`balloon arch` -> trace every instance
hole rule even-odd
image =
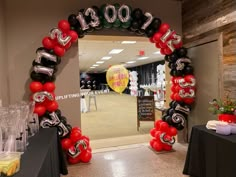
[[[60,20],[57,27],[50,30],[49,36],[44,37],[42,40],[43,47],[39,47],[36,51],[36,58],[32,64],[32,71],[30,75],[32,81],[29,86],[32,93],[31,99],[35,102],[34,112],[38,114],[41,128],[58,127],[58,134],[61,139],[61,144],[67,156],[68,162],[72,164],[80,162],[89,162],[92,156],[91,150],[88,137],[83,135],[79,127],[72,127],[67,122],[65,117],[58,108],[58,104],[55,100],[55,96],[54,92],[55,88],[55,74],[57,71],[57,67],[60,63],[61,59],[72,44],[77,42],[78,38],[83,38],[85,34],[104,28],[117,28],[131,32],[141,36],[145,36],[149,38],[150,42],[160,49],[161,54],[165,55],[165,60],[171,70],[170,75],[172,76],[171,99],[170,106],[162,117],[162,120],[155,121],[155,127],[149,132],[153,138],[150,142],[150,146],[156,151],[171,150],[175,140],[174,136],[176,135],[178,130],[184,129],[185,122],[190,112],[195,96],[195,78],[193,74],[193,68],[190,60],[187,55],[187,49],[182,46],[182,41],[181,36],[171,29],[169,24],[162,23],[161,19],[155,17],[149,12],[143,13],[140,8],[132,9],[129,5],[109,4],[103,4],[100,8],[93,6],[86,9],[82,9],[76,14],[70,14],[67,20]]]

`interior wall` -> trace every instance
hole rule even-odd
[[[217,68],[215,70],[218,71],[215,75],[215,79],[218,79],[219,85],[218,97],[224,97],[229,90],[232,98],[236,98],[236,76],[236,50],[235,52],[236,44],[236,20],[235,16],[236,2],[235,0],[214,0],[214,3],[211,1],[194,0],[196,1],[185,0],[182,6],[183,25],[183,29],[184,43],[186,47],[197,45],[200,43],[205,43],[219,38],[218,45],[218,49],[216,46],[212,49],[208,48],[208,52],[211,53],[211,52],[216,53],[218,57],[214,57],[213,61],[211,57],[212,64]],[[188,126],[191,127],[195,125],[204,123],[201,116],[194,114],[189,117],[195,121],[188,121]],[[196,60],[193,57],[194,64],[203,66],[202,60]],[[199,88],[197,91],[202,92],[206,91],[210,89],[210,85],[203,88]],[[218,119],[206,115],[204,119],[205,124],[209,118],[214,119]],[[203,75],[199,75],[196,82],[204,80]],[[215,63],[219,58],[219,62],[218,69],[216,63]],[[199,109],[198,112],[204,112],[204,110]],[[200,103],[206,107],[208,104]],[[199,56],[203,54],[200,52]],[[196,101],[196,104],[200,102]]]
[[[84,1],[74,0],[67,1],[49,0],[42,0],[39,2],[28,0],[21,1],[9,0],[5,0],[6,6],[5,10],[6,12],[6,20],[7,42],[6,40],[8,50],[7,54],[8,56],[9,68],[8,72],[9,76],[9,83],[10,103],[14,103],[23,100],[29,100],[29,91],[28,86],[30,82],[29,73],[32,61],[35,59],[35,52],[38,47],[41,47],[41,41],[43,37],[48,35],[49,31],[54,27],[57,26],[57,22],[62,19],[66,19],[72,13],[77,13],[78,10],[95,5],[99,7],[103,4],[108,2],[99,0]],[[128,0],[125,2],[133,8],[140,7],[143,11],[147,11],[152,13],[163,20],[163,22],[168,22],[178,33],[182,34],[181,21],[181,3],[176,1],[148,0],[149,1],[133,0]],[[56,83],[57,87],[56,91],[56,95],[64,95],[79,92],[79,63],[77,53],[77,46],[72,49],[71,53],[62,58],[63,61],[60,67],[60,71],[57,78]],[[78,98],[59,100],[60,108],[73,126],[80,124],[80,101]],[[112,0],[108,3],[119,3],[123,4],[124,2],[120,0],[114,1]],[[107,30],[102,30],[101,34],[106,34]]]
[[[7,59],[7,47],[6,32],[5,13],[5,5],[4,1],[0,1],[0,84],[0,107],[1,105],[5,106],[8,105],[8,79],[7,66],[8,68]]]

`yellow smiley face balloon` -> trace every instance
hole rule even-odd
[[[124,91],[128,84],[129,80],[129,73],[127,69],[122,65],[115,65],[113,66],[112,66],[107,70],[106,77],[107,82],[111,89],[112,88],[115,92],[122,93]]]

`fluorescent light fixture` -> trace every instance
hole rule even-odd
[[[135,61],[129,61],[125,63],[130,64],[137,62]]]
[[[135,41],[122,41],[121,44],[135,44],[137,42]]]
[[[161,54],[160,51],[157,51],[152,54]]]
[[[102,60],[108,60],[112,58],[111,56],[105,56],[100,59]]]
[[[144,60],[150,58],[148,57],[139,57],[138,60]]]
[[[108,53],[111,54],[118,54],[124,50],[125,49],[113,49]]]
[[[104,61],[97,61],[96,63],[100,64],[104,63]]]
[[[97,67],[95,67],[91,66],[93,67],[89,67],[93,69]]]
[[[95,64],[93,66],[95,67],[100,66]]]

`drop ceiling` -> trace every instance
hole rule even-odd
[[[92,35],[88,36],[88,35],[83,38],[79,40],[79,54],[80,72],[97,73],[105,72],[110,66],[119,64],[123,64],[127,68],[138,66],[154,62],[163,60],[164,57],[160,54],[154,54],[155,52],[160,53],[153,43],[150,43],[148,38],[144,37],[110,36]],[[113,49],[123,49],[122,53],[116,54],[108,54]],[[136,44],[122,44],[122,41],[136,41]],[[102,57],[106,56],[110,56],[112,58],[108,60],[102,60]],[[146,59],[140,59],[140,57],[149,57]],[[93,68],[89,68],[94,66],[92,65],[97,65]],[[134,62],[132,63],[126,63],[128,62]]]

